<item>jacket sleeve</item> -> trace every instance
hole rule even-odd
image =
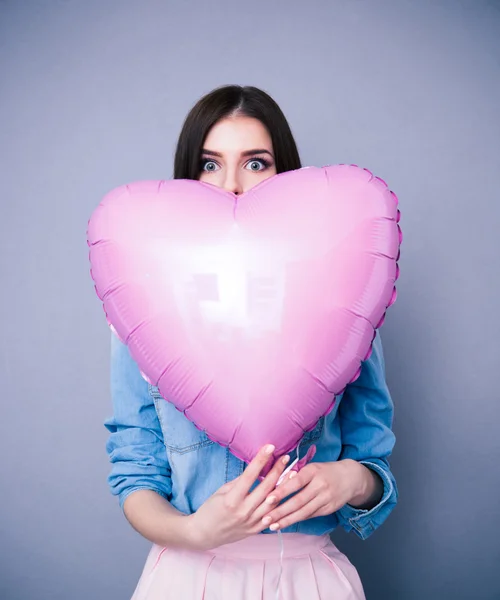
[[[392,428],[394,405],[385,380],[385,366],[380,335],[377,331],[371,356],[363,362],[360,376],[355,382],[347,386],[339,406],[339,411],[342,445],[342,450],[339,459],[354,459],[377,473],[382,480],[384,488],[383,495],[380,502],[370,510],[357,509],[347,504],[337,512],[340,524],[347,531],[354,530],[361,539],[365,539],[385,521],[396,505],[398,496],[397,486],[388,461],[395,443],[395,437]]]
[[[148,384],[141,375],[137,364],[132,358],[126,345],[120,342],[113,333],[111,339],[111,396],[113,408],[113,415],[103,423],[110,433],[106,445],[106,449],[112,466],[108,481],[112,494],[118,496],[120,507],[123,508],[124,501],[132,492],[142,489],[150,489],[169,500],[172,492],[171,474],[160,424],[149,389]]]

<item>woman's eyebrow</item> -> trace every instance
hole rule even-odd
[[[242,156],[250,156],[256,154],[270,154],[268,155],[272,156],[272,154],[269,150],[265,149],[255,149],[247,151],[246,151],[242,153]]]
[[[252,156],[256,154],[269,154],[272,158],[272,154],[269,150],[265,149],[253,149],[241,153],[243,157]],[[206,149],[202,149],[202,154],[207,155],[215,156],[218,157],[222,157],[222,153],[217,152]]]

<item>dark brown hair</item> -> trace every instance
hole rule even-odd
[[[203,97],[195,104],[186,117],[179,137],[175,154],[174,167],[174,179],[189,179],[198,180],[200,173],[201,152],[205,140],[211,128],[220,120],[226,117],[240,115],[258,119],[267,128],[272,142],[277,173],[284,172],[301,168],[301,163],[296,144],[289,125],[283,113],[277,103],[265,92],[253,86],[226,85],[215,89]]]

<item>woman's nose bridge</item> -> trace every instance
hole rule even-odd
[[[226,172],[224,184],[224,188],[232,192],[237,192],[241,190],[240,174],[238,168],[231,167],[226,170]]]

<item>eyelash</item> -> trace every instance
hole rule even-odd
[[[247,163],[248,164],[252,162],[260,162],[263,164],[264,168],[259,171],[264,171],[272,166],[271,162],[264,158],[256,157],[252,157],[254,158],[249,159]],[[200,171],[203,171],[206,164],[206,163],[213,162],[216,164],[219,164],[213,159],[205,158],[207,159],[202,159],[200,162]]]

